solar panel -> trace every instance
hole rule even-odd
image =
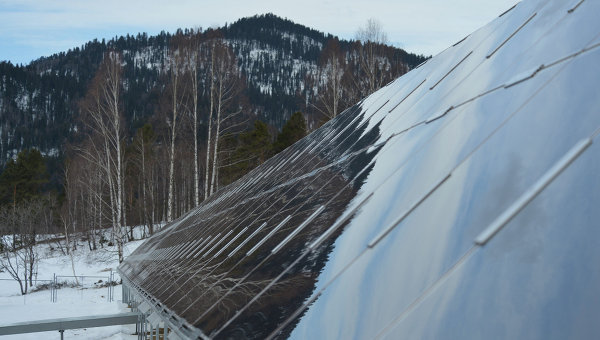
[[[600,217],[597,205],[600,200],[599,177],[595,175],[600,171],[600,141],[596,136],[592,145],[569,166],[518,214],[487,244],[471,254],[459,267],[455,268],[435,290],[431,290],[407,311],[394,317],[388,325],[379,331],[375,339],[415,338],[420,339],[461,338],[465,337],[476,338],[581,339],[597,338],[600,330],[596,317],[599,313],[597,287],[600,274],[597,268],[597,261],[600,255],[597,245],[600,229],[593,227]],[[428,327],[419,327],[425,320]]]
[[[318,339],[347,338],[431,339],[490,338],[596,338],[600,336],[598,289],[600,282],[598,236],[600,171],[600,97],[598,93],[600,74],[600,1],[525,0],[433,58],[364,99],[299,142],[270,159],[238,181],[222,189],[200,205],[147,240],[118,268],[124,281],[154,320],[158,317],[183,338],[287,338]]]

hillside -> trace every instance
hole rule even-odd
[[[65,143],[74,140],[77,131],[81,129],[79,105],[106,51],[117,50],[123,54],[123,90],[122,97],[125,125],[130,137],[159,111],[161,90],[165,87],[164,71],[167,64],[167,54],[173,34],[164,32],[156,36],[149,36],[145,33],[116,37],[108,41],[94,40],[66,52],[39,59],[25,66],[0,61],[0,168],[21,150],[33,147],[40,149],[43,154],[57,158],[63,155]],[[244,112],[265,122],[278,130],[294,111],[303,111],[306,115],[315,114],[309,102],[319,90],[318,85],[309,86],[306,80],[316,74],[322,52],[328,41],[334,37],[273,15],[269,14],[242,19],[219,29],[226,42],[233,50],[237,58],[238,66],[247,83],[243,93],[246,100]],[[394,77],[420,64],[426,58],[392,47],[387,47],[386,55],[391,64],[402,66],[389,74]],[[340,40],[339,44],[347,60],[353,60],[353,42]],[[191,35],[190,29],[174,33],[182,35]],[[201,124],[206,120],[201,117]]]

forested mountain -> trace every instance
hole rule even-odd
[[[47,156],[58,157],[65,153],[64,144],[73,140],[81,129],[80,104],[106,52],[114,49],[122,54],[122,108],[126,133],[131,140],[136,130],[148,122],[161,110],[160,97],[167,83],[165,72],[168,67],[168,54],[173,36],[193,34],[191,29],[172,34],[164,32],[156,36],[149,36],[145,33],[116,37],[109,41],[92,41],[68,51],[34,61],[25,66],[0,61],[0,169],[21,150],[34,147]],[[319,68],[323,60],[322,51],[334,37],[278,17],[269,14],[241,19],[217,30],[224,40],[234,51],[239,70],[245,79],[243,111],[279,130],[293,112],[303,111],[311,128],[320,121],[314,104],[323,81],[319,76]],[[391,65],[399,66],[402,70],[390,70],[389,74],[395,77],[422,62],[426,58],[387,46],[386,57]],[[355,47],[356,42],[339,41],[339,47],[346,62],[360,68]],[[207,119],[200,114],[200,126]]]
[[[0,234],[15,234],[31,250],[40,227],[64,233],[85,232],[92,250],[101,240],[99,230],[111,226],[111,242],[116,243],[119,261],[123,260],[123,243],[133,237],[133,226],[144,225],[148,234],[153,234],[156,228],[181,216],[223,187],[233,182],[344,110],[425,60],[424,56],[417,56],[387,45],[385,35],[375,21],[368,20],[366,27],[358,30],[356,41],[344,41],[270,14],[243,19],[219,29],[190,29],[150,36],[143,34],[115,38],[109,41],[92,41],[70,51],[39,59],[25,66],[0,62]]]

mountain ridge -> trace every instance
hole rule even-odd
[[[123,108],[129,137],[158,111],[159,89],[164,84],[160,70],[164,68],[171,38],[176,34],[191,34],[191,29],[178,30],[174,34],[163,31],[153,36],[143,33],[115,37],[107,41],[95,39],[70,50],[39,58],[24,66],[4,61],[0,65],[0,168],[20,151],[27,148],[38,148],[46,156],[59,157],[64,153],[64,143],[72,142],[78,129],[79,103],[96,71],[104,53],[109,49],[121,50],[124,59],[123,76],[124,81]],[[219,29],[237,56],[239,68],[246,78],[247,86],[245,94],[249,99],[248,111],[278,130],[294,111],[302,111],[309,115],[311,109],[307,102],[311,94],[306,83],[307,76],[316,72],[320,54],[328,40],[338,38],[269,13],[240,19]],[[410,70],[427,58],[390,47]],[[352,47],[353,41],[339,40],[341,48],[346,50]]]

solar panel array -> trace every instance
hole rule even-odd
[[[594,338],[600,337],[600,223],[600,90],[600,0],[526,0],[414,70],[392,82],[215,195],[147,240],[118,268],[126,284],[150,306],[150,312],[171,325],[183,337],[217,338],[400,339],[521,338],[535,339]]]

